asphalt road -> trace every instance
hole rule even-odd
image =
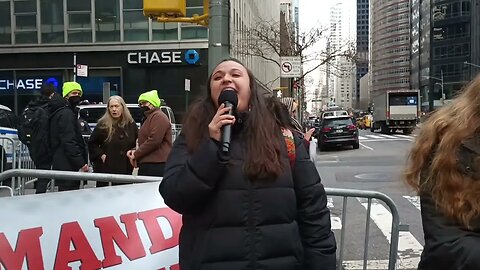
[[[325,187],[380,191],[390,197],[395,203],[399,212],[402,226],[405,231],[400,232],[397,269],[416,269],[424,243],[418,198],[404,183],[402,178],[409,149],[416,136],[399,134],[385,135],[368,131],[360,131],[360,149],[354,150],[350,147],[319,152],[317,148],[317,161],[316,165]],[[367,216],[367,200],[352,198],[347,199],[345,216],[342,216],[344,199],[340,197],[329,197],[329,207],[331,211],[332,228],[337,239],[338,248],[337,257],[341,257],[341,240],[342,222],[344,222],[343,258],[344,262],[344,269],[362,269],[364,253],[365,236]],[[369,222],[370,223],[368,251],[369,264],[367,269],[387,269],[391,223],[391,215],[388,208],[381,202],[373,200]]]

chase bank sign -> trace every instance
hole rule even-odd
[[[7,79],[0,79],[0,90],[15,90],[13,89],[22,90],[41,90],[43,83],[50,83],[54,85],[56,89],[59,85],[59,81],[55,78],[51,77],[47,79],[37,78],[29,78],[13,80]]]
[[[183,64],[194,65],[198,63],[200,59],[200,56],[197,50],[192,49],[184,51],[156,51],[130,52],[127,54],[127,58],[128,64],[135,65],[147,65],[172,64],[179,65]]]

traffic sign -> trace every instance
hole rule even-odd
[[[301,61],[300,57],[296,56],[284,56],[286,57],[281,57],[281,63],[280,67],[281,71],[281,77],[284,78],[289,78],[300,77],[301,75]]]

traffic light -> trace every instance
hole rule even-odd
[[[143,7],[144,15],[148,17],[186,17],[186,0],[143,0]]]

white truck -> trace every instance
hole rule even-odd
[[[397,130],[403,130],[403,134],[410,134],[416,126],[420,111],[420,95],[419,90],[398,90],[394,91],[387,91],[373,95],[374,110],[373,113],[373,121],[371,127],[371,131],[373,132],[378,129],[384,134],[389,134]]]

